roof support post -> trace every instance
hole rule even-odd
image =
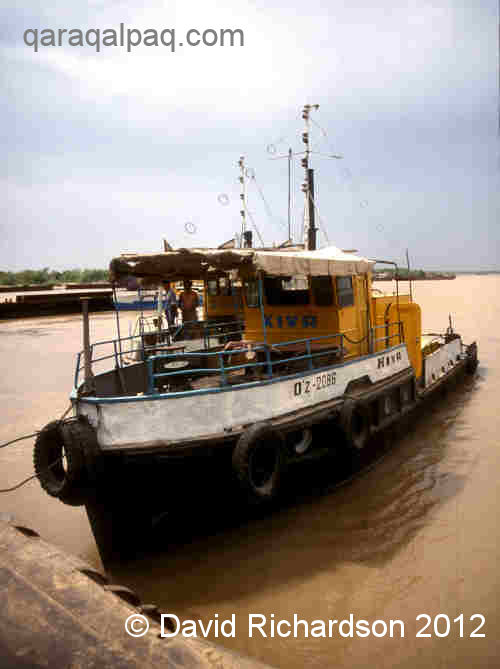
[[[89,321],[89,311],[88,309],[89,297],[81,297],[83,322],[83,341],[84,363],[84,385],[85,391],[90,392],[93,388],[93,377],[91,365],[91,351],[90,344]]]

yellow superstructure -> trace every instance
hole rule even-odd
[[[241,286],[234,282],[226,275],[208,277],[204,282],[204,303],[205,319],[213,321],[235,320],[242,317],[242,309]]]
[[[270,345],[343,333],[344,357],[353,358],[384,350],[401,342],[406,343],[410,360],[418,379],[422,372],[421,341],[421,317],[420,306],[410,301],[410,295],[373,297],[371,289],[371,273],[342,276],[305,276],[287,277],[262,275],[260,282],[258,276],[248,275],[243,286],[243,305],[245,325],[245,341],[257,343],[266,342]],[[334,344],[332,336],[329,340],[313,342],[313,348]]]

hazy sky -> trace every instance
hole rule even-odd
[[[303,147],[301,109],[304,103],[319,103],[311,133],[315,151],[342,154],[342,161],[315,155],[316,200],[323,228],[318,239],[374,257],[402,260],[408,246],[414,267],[448,269],[500,268],[500,214],[498,108],[498,0],[383,1],[333,0],[196,0],[141,2],[0,0],[3,105],[0,110],[2,201],[0,269],[102,267],[122,251],[160,251],[164,237],[174,246],[216,245],[232,237],[241,225],[237,160],[243,154],[250,170],[248,206],[265,243],[282,242],[287,236],[287,161],[272,158]],[[189,28],[240,28],[244,34],[244,46],[177,46],[174,52],[166,46],[111,47],[71,46],[39,46],[38,53],[22,41],[26,29],[118,29],[121,22],[128,29],[175,29],[178,42]],[[296,157],[294,187],[294,238],[299,242],[303,202],[300,188],[303,172]]]

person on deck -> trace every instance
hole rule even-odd
[[[169,281],[163,281],[163,287],[165,291],[164,308],[168,326],[170,328],[174,326],[177,313],[177,296],[174,290]]]
[[[199,305],[199,298],[197,293],[192,288],[192,282],[189,280],[184,280],[184,289],[179,298],[179,304],[182,314],[183,325],[193,321],[197,321],[197,308]],[[185,326],[186,339],[188,334]]]

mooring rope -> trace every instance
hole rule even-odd
[[[23,436],[4,443],[0,445],[0,449],[1,449],[7,446],[26,439],[38,436],[43,430],[39,430],[33,433]],[[70,404],[60,418],[58,422],[63,422],[63,421],[72,408],[72,404]]]
[[[6,493],[11,492],[21,487],[33,479],[38,478],[38,474],[34,474],[15,485],[9,488],[4,489],[0,489],[0,493]],[[2,444],[0,444],[0,449],[20,441],[37,436],[44,430],[40,430],[31,434],[23,436]],[[43,473],[49,470],[57,464],[59,464],[63,460],[65,456],[63,456],[57,460],[50,465],[39,473]],[[65,418],[72,408],[72,404],[70,404],[61,417],[57,422],[63,423]]]
[[[0,444],[0,449],[17,442],[36,436],[41,432],[39,431],[36,432],[22,437],[19,437],[6,443]]]
[[[38,478],[38,474],[35,474],[13,486],[9,488],[4,489],[0,489],[0,493],[6,493],[11,492],[21,487],[32,480]],[[56,465],[62,462],[65,456],[63,456],[51,464],[46,468],[39,473],[44,473],[48,471]]]

